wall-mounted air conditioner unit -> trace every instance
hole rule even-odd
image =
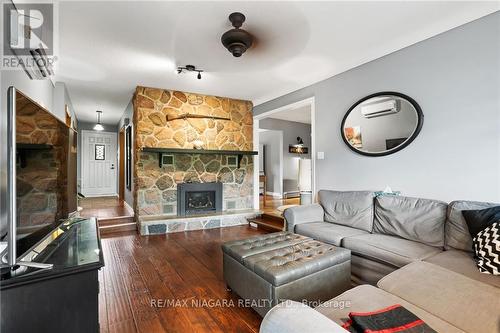
[[[369,104],[361,107],[361,111],[362,115],[366,118],[370,118],[382,116],[392,114],[399,112],[400,107],[399,106],[399,101],[393,99],[389,99],[384,101],[373,104]]]

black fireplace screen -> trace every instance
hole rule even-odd
[[[185,215],[198,214],[214,212],[218,212],[222,210],[222,183],[218,182],[214,183],[186,183],[178,184],[177,191],[177,214],[182,216]]]
[[[185,193],[186,209],[188,211],[207,211],[216,210],[215,203],[215,191],[188,191]]]

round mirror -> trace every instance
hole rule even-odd
[[[394,153],[402,149],[411,143],[419,133],[423,124],[423,114],[418,104],[411,98],[403,94],[392,92],[381,92],[365,97],[354,104],[348,111],[344,117],[342,122],[341,129],[342,138],[350,149],[360,154],[370,156],[382,156]]]

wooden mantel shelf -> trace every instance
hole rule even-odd
[[[258,155],[258,151],[249,151],[227,150],[217,150],[195,149],[171,148],[162,148],[148,147],[144,147],[141,151],[148,152],[154,152],[159,153],[160,162],[161,164],[161,154],[207,154],[230,155],[234,155],[238,157],[238,163],[237,167],[240,168],[240,163],[244,155]]]

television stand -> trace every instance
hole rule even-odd
[[[79,219],[71,219],[64,221],[43,240],[32,248],[18,263],[22,266],[15,270],[7,268],[10,272],[2,275],[0,283],[1,296],[1,315],[0,332],[59,332],[86,333],[99,332],[98,301],[99,288],[98,271],[104,264],[98,228],[96,219],[92,218],[83,220]]]

